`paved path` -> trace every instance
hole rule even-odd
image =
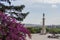
[[[51,38],[47,38],[48,34],[46,35],[34,34],[32,34],[32,39],[29,39],[27,36],[27,40],[60,40],[60,39]]]

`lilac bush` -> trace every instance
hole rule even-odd
[[[0,11],[0,40],[26,40],[26,38],[27,34],[30,39],[31,37],[29,30],[25,28],[23,24],[16,22],[18,21],[14,18],[11,18],[11,16],[7,16],[9,15],[3,13],[3,12]]]

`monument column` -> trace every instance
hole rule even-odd
[[[45,23],[45,14],[43,13],[42,23],[42,27],[41,34],[46,34],[46,30]]]

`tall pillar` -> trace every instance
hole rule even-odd
[[[42,27],[41,34],[46,34],[46,30],[45,23],[45,14],[43,13],[42,23]]]

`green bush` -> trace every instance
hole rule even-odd
[[[49,31],[47,32],[52,33],[56,33],[54,34],[60,33],[60,28],[52,28],[47,30]]]
[[[40,33],[41,29],[42,28],[32,27],[27,27],[27,29],[29,29],[31,33]]]
[[[42,28],[38,27],[27,27],[27,29],[29,29],[31,33],[40,33]],[[60,28],[46,28],[46,32],[58,34],[56,33],[60,33]]]

